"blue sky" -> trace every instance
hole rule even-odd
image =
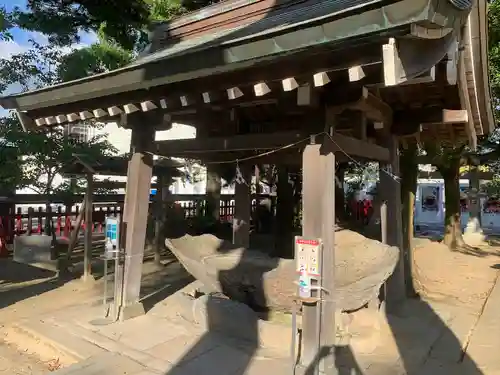
[[[47,44],[47,38],[40,33],[30,32],[16,28],[15,28],[10,31],[13,36],[13,41],[5,42],[7,41],[0,41],[0,58],[7,58],[13,54],[17,54],[29,49],[30,45],[29,40],[32,39],[41,44]],[[26,0],[0,0],[0,7],[5,7],[8,11],[17,6],[24,8],[26,4]],[[94,34],[82,33],[81,36],[81,46],[89,45],[96,41],[96,37]],[[14,86],[9,88],[8,92],[1,94],[3,95],[20,91],[20,88]],[[7,113],[0,108],[0,117],[5,115]],[[79,48],[76,44],[74,47]]]

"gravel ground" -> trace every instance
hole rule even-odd
[[[19,351],[14,347],[0,340],[0,374],[11,375],[43,375],[48,373],[48,372],[56,370],[58,366],[57,363],[43,363],[33,355]]]

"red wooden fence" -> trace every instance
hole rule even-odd
[[[18,201],[10,203],[12,207],[16,207],[14,213],[14,208],[9,209],[9,214],[0,215],[0,255],[6,243],[12,243],[15,236],[25,234],[32,235],[45,233],[47,220],[51,221],[51,226],[57,236],[69,238],[79,212],[80,206],[67,207],[63,204],[55,204],[47,211],[43,202],[38,201],[36,207],[30,206],[34,201],[27,202]],[[109,215],[115,215],[123,212],[123,195],[114,195],[114,203],[97,202],[93,204],[92,229],[94,233],[103,233],[105,217]],[[206,206],[206,197],[202,195],[171,195],[168,200],[182,209],[186,218],[194,217],[204,213]],[[221,196],[220,207],[220,220],[224,222],[231,222],[234,214],[234,195]],[[252,211],[255,207],[256,199],[252,199]],[[81,230],[85,228],[88,223],[83,221]]]

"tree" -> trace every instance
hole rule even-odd
[[[0,12],[0,20],[8,19],[11,25],[32,31],[36,31],[48,36],[49,43],[59,46],[67,46],[80,42],[82,32],[97,32],[101,31],[115,43],[125,49],[130,51],[137,50],[137,46],[144,46],[147,41],[147,31],[154,22],[166,21],[190,11],[196,10],[219,1],[207,0],[109,0],[105,1],[97,0],[27,0],[26,10],[16,6],[10,14]],[[0,34],[3,26],[0,22]]]
[[[10,34],[8,30],[10,26],[10,25],[8,21],[9,16],[5,8],[4,7],[0,7],[0,41],[5,40],[10,40],[12,39],[12,35]]]
[[[10,16],[12,24],[26,30],[41,32],[49,37],[49,43],[61,46],[66,46],[80,42],[81,32],[96,32],[101,29],[111,38],[128,50],[132,50],[139,39],[144,36],[139,32],[149,24],[149,6],[145,1],[139,0],[81,0],[77,1],[67,0],[27,0],[26,11],[16,6]]]
[[[18,124],[15,117],[9,116],[10,117],[0,118],[0,165],[2,166],[0,169],[0,195],[7,195],[15,192],[16,188],[23,187],[23,178],[21,165],[19,159],[21,155],[15,143],[11,142],[12,134],[17,131]]]
[[[466,247],[462,234],[461,223],[460,186],[459,187],[460,167],[469,163],[469,156],[467,153],[468,149],[465,143],[459,144],[454,144],[446,142],[437,143],[433,142],[426,142],[424,146],[429,163],[435,166],[441,175],[444,181],[445,197],[445,213],[444,217],[445,223],[445,232],[443,241],[450,249],[454,250],[461,247]]]
[[[417,142],[408,142],[405,146],[400,148],[400,164],[401,178],[400,182],[402,206],[403,252],[405,256],[404,260],[405,264],[405,283],[407,296],[414,297],[417,295],[414,287],[412,274],[413,262],[414,217],[415,207],[415,200],[418,177],[418,157],[420,153],[420,149]]]

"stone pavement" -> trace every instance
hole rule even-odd
[[[193,323],[182,312],[188,310],[188,315],[197,315],[191,305],[185,305],[185,295],[181,290],[162,300],[157,298],[145,316],[104,326],[92,325],[92,321],[103,316],[103,306],[97,304],[75,305],[73,299],[87,294],[76,294],[69,284],[69,295],[63,289],[43,294],[53,301],[62,296],[68,300],[60,310],[36,303],[25,303],[27,310],[16,303],[0,312],[0,321],[6,317],[5,340],[29,352],[36,352],[42,361],[57,359],[63,368],[52,373],[59,375],[153,375],[193,375],[197,374],[216,375],[291,375],[289,355],[291,332],[286,320],[272,324],[252,321],[237,313],[217,320],[218,329],[214,329],[214,322],[199,314]],[[500,343],[500,285],[498,278],[486,304],[476,303],[468,305],[413,300],[408,302],[397,316],[390,315],[368,336],[353,337],[349,346],[337,348],[338,373],[344,375],[430,375],[447,374],[474,375],[500,375],[500,359],[496,353]],[[144,286],[163,285],[173,287],[185,276],[168,267],[165,273],[144,276]],[[21,320],[13,322],[16,311],[21,313]],[[258,339],[251,341],[252,331]],[[184,291],[194,289],[191,284]],[[246,339],[240,337],[246,331]]]
[[[490,296],[485,304],[484,309],[472,334],[466,350],[467,355],[473,360],[485,375],[500,375],[500,356],[499,358],[500,348],[500,280],[498,279],[491,292]]]
[[[290,375],[289,345],[290,331],[285,325],[274,331],[259,329],[259,334],[264,334],[267,343],[274,340],[271,344],[261,345],[236,337],[229,332],[207,330],[206,325],[189,323],[179,312],[183,307],[179,305],[179,292],[156,304],[145,316],[105,326],[96,326],[89,322],[103,315],[102,306],[77,306],[16,323],[8,329],[7,339],[51,358],[57,356],[65,368],[52,373],[58,375],[151,375],[155,374],[176,375],[214,374],[219,375]],[[467,308],[439,303],[428,303],[424,301],[410,301],[398,316],[388,316],[375,337],[353,339],[350,346],[338,348],[339,374],[360,375],[433,375],[453,373],[463,375],[500,375],[500,359],[493,348],[500,346],[500,323],[497,317],[500,309],[500,284],[496,283],[487,305]],[[241,327],[248,326],[248,322],[240,321]]]

